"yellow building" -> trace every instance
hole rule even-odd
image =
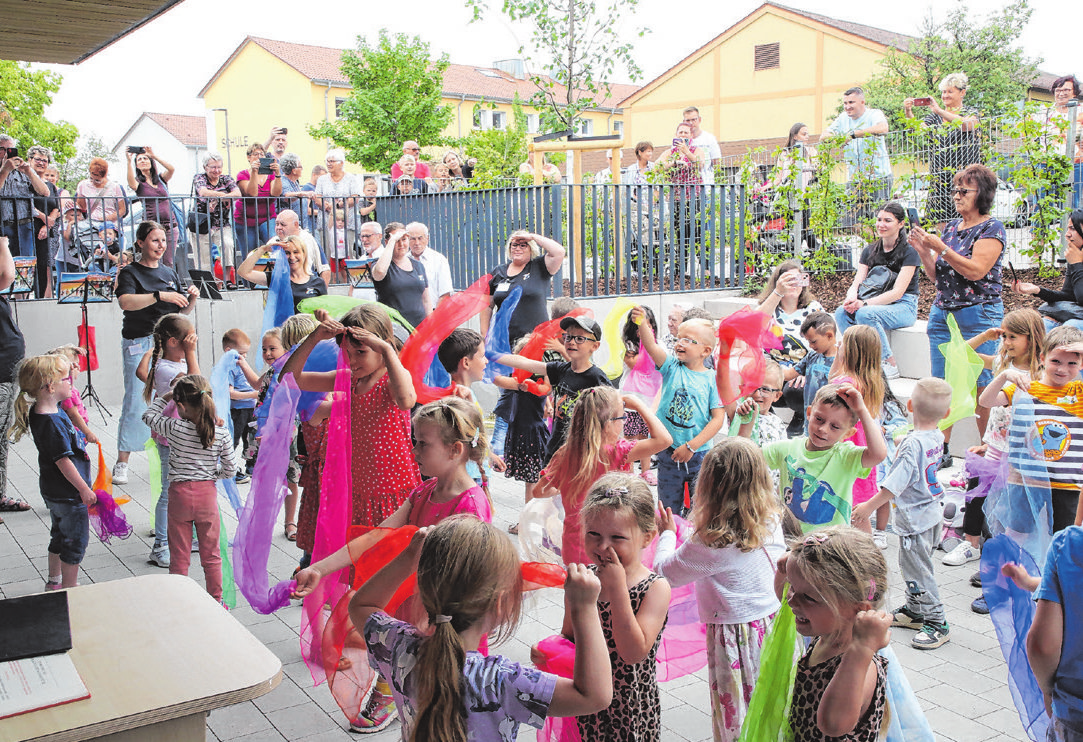
[[[694,105],[700,109],[703,129],[714,134],[721,143],[784,138],[793,122],[805,122],[815,136],[824,130],[840,105],[843,92],[879,71],[877,63],[892,46],[905,51],[914,38],[905,35],[766,2],[757,9],[620,102],[624,110],[626,143],[646,139],[657,143],[670,141],[684,108]],[[1054,77],[1043,72],[1032,84],[1031,97],[1051,101],[1048,89]]]
[[[306,171],[324,159],[328,144],[309,135],[306,126],[335,119],[337,107],[348,97],[351,87],[340,69],[343,50],[266,39],[249,36],[241,43],[198,94],[206,104],[210,147],[229,157],[233,174],[247,166],[244,153],[249,144],[266,141],[273,126],[288,128],[289,150],[298,154]],[[443,101],[454,113],[444,135],[451,137],[465,136],[473,129],[504,128],[510,125],[512,102],[517,94],[525,102],[536,90],[520,60],[509,60],[490,67],[450,64],[444,76]],[[607,99],[583,114],[582,135],[620,134],[624,116],[618,102],[638,88],[631,85],[614,85]],[[539,123],[537,110],[526,106],[528,130],[537,132]],[[421,143],[424,156],[440,158],[443,150]],[[359,172],[359,167],[347,165],[347,169]]]

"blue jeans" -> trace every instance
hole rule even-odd
[[[36,257],[36,246],[34,222],[30,220],[24,224],[19,224],[15,221],[4,222],[0,229],[0,233],[9,238],[9,250],[13,256],[22,257]]]
[[[848,327],[859,324],[873,327],[879,333],[881,342],[881,363],[893,355],[888,340],[887,330],[898,329],[914,326],[917,318],[917,294],[908,293],[891,305],[865,305],[852,314],[840,306],[834,315],[840,336]]]
[[[81,564],[89,541],[89,522],[87,506],[81,502],[58,502],[45,499],[45,503],[50,514],[51,519],[50,540],[48,548],[49,553],[58,555],[63,563],[73,565]]]
[[[136,370],[144,354],[152,349],[152,338],[150,336],[134,339],[122,339],[122,351],[124,394],[118,428],[118,451],[126,452],[141,451],[150,435],[149,428],[142,422],[142,415],[148,408],[142,396],[144,386],[136,376]]]
[[[1075,163],[1073,170],[1072,210],[1083,208],[1083,163]]]
[[[504,455],[505,441],[508,428],[508,421],[498,416],[494,418],[493,433],[491,441],[491,448],[494,455],[501,457]]]
[[[706,452],[706,448],[698,451],[686,463],[678,463],[672,460],[673,449],[672,447],[658,454],[657,460],[658,496],[663,505],[673,510],[674,514],[684,514],[684,490],[687,483],[689,494],[689,500],[693,503],[696,479]]]
[[[158,450],[161,466],[161,481],[162,489],[155,506],[154,543],[153,548],[158,550],[159,546],[168,550],[168,524],[169,460],[170,450],[168,445],[156,443]]]
[[[255,226],[239,223],[235,224],[236,245],[241,261],[253,250],[266,243],[270,238],[274,221],[264,221]]]
[[[940,344],[950,341],[950,335],[947,324],[947,317],[949,313],[955,317],[963,339],[968,340],[988,329],[999,327],[1003,319],[1003,304],[999,299],[996,303],[975,305],[947,311],[935,305],[930,308],[927,330],[930,344],[931,364],[931,375],[936,378],[944,379],[944,358],[939,349]],[[997,345],[996,341],[988,341],[975,349],[980,354],[995,355]],[[986,387],[992,380],[992,373],[985,368],[977,379],[977,387]]]

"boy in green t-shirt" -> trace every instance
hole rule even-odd
[[[859,391],[850,384],[827,384],[820,389],[806,412],[809,435],[767,445],[763,450],[768,466],[779,473],[780,494],[785,504],[801,523],[803,531],[807,532],[832,525],[849,525],[852,505],[852,486],[857,478],[867,476],[870,469],[885,458],[887,450],[878,422],[869,412]],[[867,447],[859,447],[846,440],[858,420],[862,421],[867,437]]]

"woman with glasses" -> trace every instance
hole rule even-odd
[[[202,158],[203,172],[193,176],[192,190],[195,196],[195,213],[207,215],[202,224],[189,220],[189,224],[196,227],[202,231],[189,231],[190,240],[197,250],[197,264],[205,271],[211,264],[211,245],[217,246],[220,257],[222,276],[230,288],[236,288],[235,259],[235,246],[231,218],[230,201],[241,197],[241,191],[232,176],[223,172],[223,159],[218,153],[209,153]]]
[[[127,179],[128,185],[144,203],[144,218],[158,222],[164,229],[167,237],[167,248],[162,260],[164,265],[175,268],[182,281],[187,282],[189,278],[185,248],[177,255],[176,248],[180,238],[179,229],[173,216],[173,208],[169,197],[168,184],[174,172],[174,167],[155,155],[151,147],[147,145],[139,155],[127,150]]]
[[[953,182],[952,198],[959,218],[948,221],[940,237],[914,224],[909,234],[909,242],[917,249],[925,273],[936,285],[936,295],[929,313],[927,332],[930,345],[932,377],[944,378],[944,357],[938,347],[951,339],[946,321],[949,314],[955,318],[963,338],[968,339],[999,326],[1003,318],[1003,310],[1001,277],[1003,254],[1007,239],[1004,225],[989,215],[998,184],[995,173],[983,165],[971,164],[955,174]],[[983,436],[989,408],[978,406],[978,432]],[[945,448],[940,468],[951,465],[948,445],[951,428],[945,430]],[[990,371],[983,370],[977,381],[979,395],[992,379]],[[992,355],[996,352],[996,341],[989,341],[975,349],[978,353]]]
[[[362,192],[362,184],[358,178],[345,171],[345,153],[342,148],[328,150],[325,161],[328,171],[318,178],[315,185],[316,202],[320,208],[322,219],[318,227],[322,229],[320,238],[322,246],[329,247],[341,243],[349,247],[355,245],[358,220],[355,205]],[[335,222],[345,225],[345,235],[343,239]],[[327,252],[330,256],[333,250],[328,249]]]
[[[239,172],[236,177],[237,187],[241,190],[242,198],[235,201],[233,214],[236,227],[237,246],[243,258],[270,239],[277,214],[277,200],[282,194],[281,170],[279,162],[272,157],[268,158],[261,144],[252,144],[247,151],[249,168]],[[270,159],[269,165],[263,167],[261,162]],[[269,172],[261,172],[265,168]]]
[[[404,228],[394,232],[371,270],[377,301],[396,310],[416,328],[433,309],[428,279],[423,264],[410,254],[409,243]]]
[[[33,202],[36,254],[36,282],[39,298],[52,296],[53,290],[52,276],[57,254],[60,248],[60,194],[55,182],[49,179],[46,174],[51,162],[51,151],[41,145],[34,145],[27,151],[27,157],[33,170],[49,189],[49,196],[45,197],[35,194]]]

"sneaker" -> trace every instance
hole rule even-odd
[[[964,540],[942,558],[942,564],[949,566],[961,566],[969,562],[980,560],[981,555],[981,551],[980,547],[975,547],[965,540]]]
[[[892,362],[884,362],[882,365],[882,369],[884,374],[888,380],[898,379],[900,375],[897,364]]]
[[[892,626],[901,628],[920,629],[926,624],[922,615],[915,612],[904,605],[896,610],[893,615]]]
[[[887,535],[885,531],[877,529],[873,533],[873,538],[874,542],[879,549],[884,550],[888,548]]]
[[[938,465],[937,471],[940,471],[949,468],[953,465],[953,458],[946,448],[945,448],[944,452],[940,461]]]
[[[117,462],[112,469],[112,478],[113,484],[122,485],[129,483],[128,473],[129,467],[127,462]]]
[[[974,573],[970,578],[969,583],[970,581],[971,586],[978,588],[982,588],[982,580],[980,571]]]
[[[917,649],[935,649],[950,641],[950,631],[947,623],[943,623],[939,624],[931,622],[926,622],[919,632],[911,639],[911,646]]]
[[[170,556],[168,546],[160,546],[153,547],[148,562],[162,568],[168,569],[170,565]]]
[[[62,580],[55,580],[49,579],[45,584],[45,591],[53,591],[62,589]]]
[[[991,612],[983,595],[971,603],[971,609],[972,611],[981,615],[987,615]]]
[[[244,484],[249,482],[251,478],[247,472],[242,472],[237,474],[235,478],[235,483],[239,485]]]
[[[365,708],[358,717],[350,722],[350,731],[360,733],[372,733],[380,731],[389,726],[396,716],[396,707],[392,697],[373,691]]]

